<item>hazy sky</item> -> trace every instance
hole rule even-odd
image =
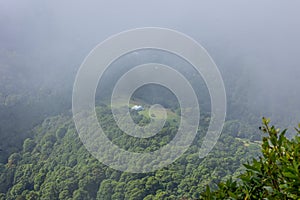
[[[197,0],[183,1],[166,0],[162,1],[144,1],[138,0],[118,1],[114,0],[104,1],[69,0],[51,1],[31,0],[27,1],[15,0],[1,0],[0,5],[0,49],[6,49],[19,52],[27,56],[40,59],[40,62],[52,62],[59,66],[78,68],[82,60],[93,47],[111,35],[132,28],[151,26],[170,28],[180,31],[194,38],[205,47],[222,70],[228,66],[237,63],[242,63],[252,76],[251,83],[259,95],[267,91],[268,97],[281,106],[289,103],[285,100],[293,98],[294,102],[299,99],[300,49],[300,1],[296,0],[283,1],[275,0],[234,1],[230,0],[222,1],[201,1]],[[254,102],[260,98],[253,97]]]
[[[282,59],[289,59],[297,57],[299,50],[300,20],[300,2],[296,0],[284,1],[231,1],[176,1],[172,0],[162,1],[90,1],[79,0],[75,1],[42,1],[36,0],[24,1],[14,0],[6,1],[2,0],[0,4],[1,41],[14,48],[23,45],[27,48],[37,48],[41,45],[52,43],[52,46],[67,45],[75,46],[74,43],[85,47],[96,44],[111,35],[127,29],[148,26],[157,26],[175,29],[183,32],[193,37],[204,45],[221,47],[226,42],[228,48],[236,48],[245,52],[261,54],[263,56],[267,49],[269,58],[277,59],[279,51]]]

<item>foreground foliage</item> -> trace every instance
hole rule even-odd
[[[263,137],[262,146],[262,157],[253,160],[251,164],[244,164],[245,168],[247,169],[245,173],[240,176],[240,182],[238,183],[230,178],[228,181],[220,183],[218,190],[212,192],[208,186],[206,192],[202,194],[202,199],[300,199],[300,136],[299,138],[300,130],[300,123],[298,128],[295,127],[297,134],[291,141],[285,136],[286,130],[281,131],[273,126],[269,126],[270,120],[263,118],[263,126],[259,128],[268,136]]]

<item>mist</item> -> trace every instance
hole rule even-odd
[[[1,69],[8,65],[7,70],[12,72],[13,78],[15,69],[26,82],[12,81],[16,88],[20,88],[38,91],[42,86],[53,92],[59,91],[67,95],[65,104],[71,106],[71,92],[76,73],[82,62],[91,49],[108,37],[121,31],[141,27],[161,27],[173,29],[189,35],[205,47],[216,63],[222,73],[225,84],[230,109],[235,109],[234,99],[242,99],[245,103],[245,112],[252,112],[260,116],[272,117],[278,123],[296,122],[300,121],[299,111],[300,107],[299,89],[300,81],[299,77],[300,25],[299,1],[251,1],[246,2],[234,1],[191,1],[187,2],[175,1],[153,1],[149,2],[133,1],[45,1],[32,0],[24,2],[13,0],[13,1],[0,1],[0,35]],[[237,94],[238,88],[243,88],[241,95]],[[232,83],[233,78],[236,82]]]

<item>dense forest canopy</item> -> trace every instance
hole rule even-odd
[[[140,199],[144,198],[153,199],[182,197],[199,198],[206,185],[214,187],[216,183],[233,175],[238,176],[243,170],[241,163],[247,162],[247,155],[259,155],[259,142],[251,141],[238,136],[238,130],[233,121],[227,123],[223,134],[213,152],[207,157],[199,160],[199,148],[209,120],[209,114],[201,119],[198,136],[188,151],[173,164],[155,172],[143,174],[135,174],[117,171],[102,164],[94,158],[90,154],[81,143],[71,118],[67,114],[46,119],[40,126],[31,131],[35,137],[26,139],[23,144],[23,150],[10,156],[7,164],[2,165],[1,188],[7,199],[28,198],[32,195],[42,199],[66,199],[71,198],[80,200],[82,195],[87,199]],[[97,108],[98,116],[106,131],[107,135],[116,144],[127,150],[134,151],[152,151],[169,142],[176,129],[176,123],[172,117],[159,134],[150,139],[138,139],[122,133],[114,123],[108,107],[103,105]],[[141,117],[135,116],[138,123],[144,123],[146,117],[142,115]]]

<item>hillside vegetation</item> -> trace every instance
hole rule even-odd
[[[245,163],[250,158],[246,156],[259,154],[259,144],[245,145],[243,141],[237,138],[240,129],[234,121],[226,123],[223,133],[213,151],[204,159],[199,159],[199,149],[209,121],[209,115],[204,114],[201,118],[198,134],[189,150],[174,163],[160,170],[151,173],[141,174],[133,174],[114,170],[102,164],[90,155],[80,141],[72,120],[70,116],[64,115],[48,118],[41,124],[32,130],[33,138],[27,138],[23,144],[23,150],[10,156],[7,163],[0,165],[1,176],[0,181],[1,199],[120,199],[172,199],[181,198],[200,199],[200,194],[204,192],[207,185],[216,189],[216,184],[233,176],[236,177],[244,171],[241,163]],[[104,128],[107,135],[115,143],[122,148],[132,151],[149,151],[164,145],[172,138],[176,130],[176,123],[173,118],[167,122],[161,132],[149,140],[135,138],[127,135],[118,130],[108,107],[104,105],[96,108],[100,123],[105,124]],[[145,122],[145,116],[137,114],[140,124]]]

